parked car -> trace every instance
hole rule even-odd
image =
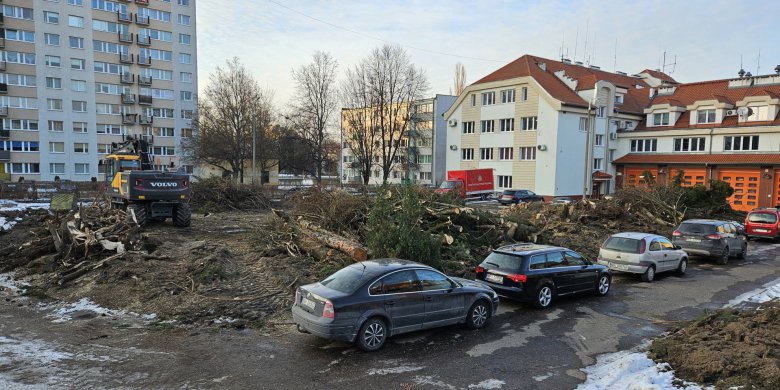
[[[569,204],[573,202],[573,199],[569,197],[556,197],[552,199],[551,204]]]
[[[299,331],[316,335],[322,338],[352,342],[365,351],[372,351],[381,348],[389,336],[429,328],[461,323],[472,329],[483,328],[498,308],[499,300],[498,295],[483,283],[447,276],[430,267],[410,261],[395,259],[379,259],[352,264],[329,276],[320,282],[299,287],[296,292],[292,315]]]
[[[731,256],[735,256],[741,259],[745,258],[747,251],[747,237],[735,225],[727,221],[703,219],[693,219],[682,222],[673,233],[673,243],[683,249],[690,255],[698,255],[717,258],[719,263],[725,265]]]
[[[609,292],[611,281],[611,273],[607,267],[593,264],[576,252],[566,248],[536,244],[524,243],[500,247],[493,251],[475,270],[477,280],[483,281],[500,295],[512,299],[529,302],[539,308],[548,308],[557,297],[583,292],[594,292],[602,297]]]
[[[523,202],[540,201],[544,201],[544,197],[540,196],[529,190],[507,189],[509,190],[504,190],[498,200],[503,205],[513,204],[517,204]]]
[[[748,213],[745,222],[745,231],[747,239],[759,237],[771,238],[775,240],[780,240],[780,211],[776,208],[758,208],[760,209],[755,209]]]
[[[646,282],[652,282],[657,272],[674,271],[679,275],[684,275],[687,269],[688,254],[672,243],[668,238],[658,235],[635,232],[623,232],[611,236],[600,246],[597,263],[607,266],[610,270],[630,273],[641,274],[642,280]]]

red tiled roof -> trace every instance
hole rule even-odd
[[[705,164],[766,164],[771,165],[776,164],[780,164],[780,153],[770,154],[756,154],[747,153],[743,154],[629,154],[615,160],[613,164]]]
[[[672,83],[677,84],[677,81],[667,74],[660,71],[654,70],[646,69],[639,73],[646,73],[650,75],[655,78],[660,79],[660,80]]]
[[[592,176],[593,178],[600,179],[611,179],[613,176],[611,174],[601,171],[595,171]]]
[[[641,79],[631,76],[612,73],[584,66],[566,63],[529,55],[524,55],[472,84],[473,85],[522,77],[532,77],[554,98],[568,105],[587,107],[588,103],[556,76],[554,73],[563,70],[566,76],[577,80],[577,90],[583,90],[592,89],[597,81],[602,80],[627,89],[623,104],[617,107],[619,111],[642,114],[649,101],[648,85]],[[544,63],[546,70],[539,68],[539,63]],[[635,86],[641,85],[641,89]]]

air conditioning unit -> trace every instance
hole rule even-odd
[[[450,127],[454,127],[457,126],[457,119],[450,119],[449,121],[448,119],[448,124]]]
[[[538,146],[537,144],[537,149],[540,151],[545,151],[547,150],[547,146],[543,144],[539,144]]]
[[[458,146],[453,144],[454,145],[450,145],[449,147],[451,151],[452,150],[454,151],[458,149]]]
[[[617,133],[610,133],[609,135],[609,139],[612,140],[616,140],[617,138]]]
[[[737,114],[737,110],[726,110],[724,116],[736,116]]]

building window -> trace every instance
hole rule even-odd
[[[593,169],[596,170],[601,170],[604,168],[602,167],[603,159],[601,158],[594,158],[593,163]]]
[[[510,89],[508,90],[504,90],[500,91],[501,95],[501,103],[514,103],[515,101],[515,91],[514,89]]]
[[[75,163],[74,168],[74,173],[77,174],[89,174],[89,164],[87,163]]]
[[[513,160],[513,150],[515,150],[511,147],[500,147],[499,150],[499,160]]]
[[[462,122],[462,133],[465,134],[473,134],[475,131],[474,126],[475,128],[475,122],[471,121],[472,122]]]
[[[536,148],[532,146],[533,147],[520,147],[519,150],[519,160],[524,161],[526,161],[535,160],[536,156]]]
[[[86,154],[90,152],[89,151],[88,143],[74,143],[74,153]]]
[[[47,55],[45,57],[45,62],[46,66],[51,67],[61,67],[61,60],[59,56],[55,56]]]
[[[186,83],[192,83],[193,81],[193,74],[189,72],[180,72],[180,81]]]
[[[62,87],[62,82],[61,78],[53,77],[46,77],[46,88],[51,89],[61,89]]]
[[[737,151],[758,150],[759,142],[759,136],[755,135],[750,136],[728,136],[724,137],[724,151]]]
[[[44,40],[46,45],[57,46],[61,45],[60,44],[60,36],[57,34],[45,33],[44,36]]]
[[[471,106],[474,107],[476,106],[476,96],[475,94],[471,94],[470,97],[471,102]]]
[[[186,25],[189,26],[190,24],[190,16],[186,15],[179,14],[178,17],[178,23],[182,25]]]
[[[185,45],[190,45],[191,43],[191,35],[187,34],[179,34],[179,43]]]
[[[694,137],[692,138],[676,138],[673,140],[674,148],[674,152],[686,152],[705,151],[705,137]]]
[[[97,143],[97,153],[100,154],[110,154],[112,149],[110,144],[103,144],[99,143],[98,145]]]
[[[505,119],[500,119],[499,122],[500,131],[505,132],[515,131],[514,130],[514,118],[509,118]]]
[[[604,135],[596,134],[594,138],[594,146],[603,146],[604,144]]]
[[[431,164],[432,162],[432,155],[420,155],[417,162],[421,164]]]
[[[49,152],[52,153],[64,153],[65,151],[65,146],[64,142],[49,142]]]
[[[715,109],[701,109],[697,110],[697,123],[715,123],[716,120]]]
[[[528,99],[528,88],[526,87],[522,87],[521,90],[521,101],[527,101]]]
[[[657,148],[657,139],[635,139],[630,141],[630,152],[656,152]]]
[[[189,6],[190,2],[190,0],[178,0],[178,5],[183,6]]]
[[[70,27],[83,28],[84,28],[84,21],[83,17],[77,16],[69,15],[68,20],[68,24]]]
[[[481,94],[482,104],[484,106],[491,105],[495,104],[495,92],[486,92]]]
[[[73,122],[73,132],[76,133],[87,133],[87,129],[88,125],[87,122]]]
[[[603,106],[600,106],[596,108],[597,116],[599,118],[604,118],[606,117],[607,107]]]
[[[85,60],[83,59],[72,58],[70,61],[70,68],[76,70],[84,70],[85,68]]]
[[[461,155],[462,155],[461,159],[465,161],[470,161],[474,160],[474,149],[472,148],[463,148],[465,149],[461,149]]]
[[[538,121],[536,116],[531,116],[533,117],[522,117],[521,120],[521,130],[528,131],[532,131],[537,130]]]
[[[15,174],[40,174],[40,168],[39,163],[10,163],[6,165],[10,165],[10,173]]]
[[[68,0],[68,5],[81,6],[83,6],[83,0]]]
[[[73,100],[72,103],[72,111],[75,112],[87,112],[87,102],[85,101],[79,101]]]
[[[494,120],[483,120],[479,123],[481,123],[481,132],[484,133],[494,133]]]
[[[33,43],[35,42],[35,33],[32,31],[21,30],[6,28],[5,31],[5,39],[9,41],[17,41]]]
[[[512,182],[512,176],[506,175],[497,175],[498,187],[501,188],[511,188],[513,183]]]
[[[769,120],[769,107],[765,105],[766,106],[756,106],[748,107],[750,111],[750,115],[747,117],[747,121],[765,121]]]
[[[70,36],[69,39],[69,47],[75,49],[84,49],[84,40],[83,38]]]
[[[183,64],[191,64],[192,62],[192,58],[191,54],[187,53],[180,53],[180,63]]]
[[[579,120],[579,130],[580,132],[584,132],[588,131],[588,124],[589,122],[587,117],[580,117]]]
[[[623,104],[624,100],[624,95],[622,94],[616,94],[615,97],[615,104]]]
[[[49,120],[48,123],[48,130],[50,131],[59,132],[63,132],[64,128],[63,121]]]
[[[183,101],[193,101],[193,97],[194,95],[192,91],[181,91],[180,93],[182,102]]]
[[[653,114],[653,126],[665,126],[669,125],[669,113],[657,113]]]
[[[54,24],[58,24],[59,22],[59,13],[48,11],[44,11],[44,21],[47,23]]]
[[[486,161],[490,161],[494,159],[494,149],[492,148],[480,148],[480,160]]]
[[[48,100],[47,98],[47,104],[48,110],[57,111],[62,111],[62,99],[53,99],[49,98]]]
[[[71,90],[75,92],[85,92],[86,90],[86,81],[82,80],[71,80]]]
[[[64,174],[65,172],[65,164],[63,163],[50,163],[49,166],[49,173],[52,174]]]

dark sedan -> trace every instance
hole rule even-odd
[[[483,283],[459,278],[451,278],[430,267],[412,261],[393,259],[378,259],[349,265],[318,283],[302,286],[296,292],[292,314],[299,331],[316,335],[322,338],[354,342],[364,351],[372,351],[381,348],[389,336],[429,328],[462,323],[473,329],[483,328],[498,307],[498,295]]]
[[[494,290],[502,296],[509,298],[532,303],[539,308],[548,308],[556,297],[583,292],[593,292],[600,296],[604,296],[609,292],[611,281],[611,273],[607,267],[591,263],[578,253],[565,248],[543,245],[525,243],[501,247],[491,253],[476,269],[476,279],[484,281]]]
[[[540,196],[529,190],[520,190],[511,189],[507,190],[504,190],[498,200],[500,204],[505,205],[512,204],[516,204],[525,202],[540,201],[544,201],[544,197]]]

